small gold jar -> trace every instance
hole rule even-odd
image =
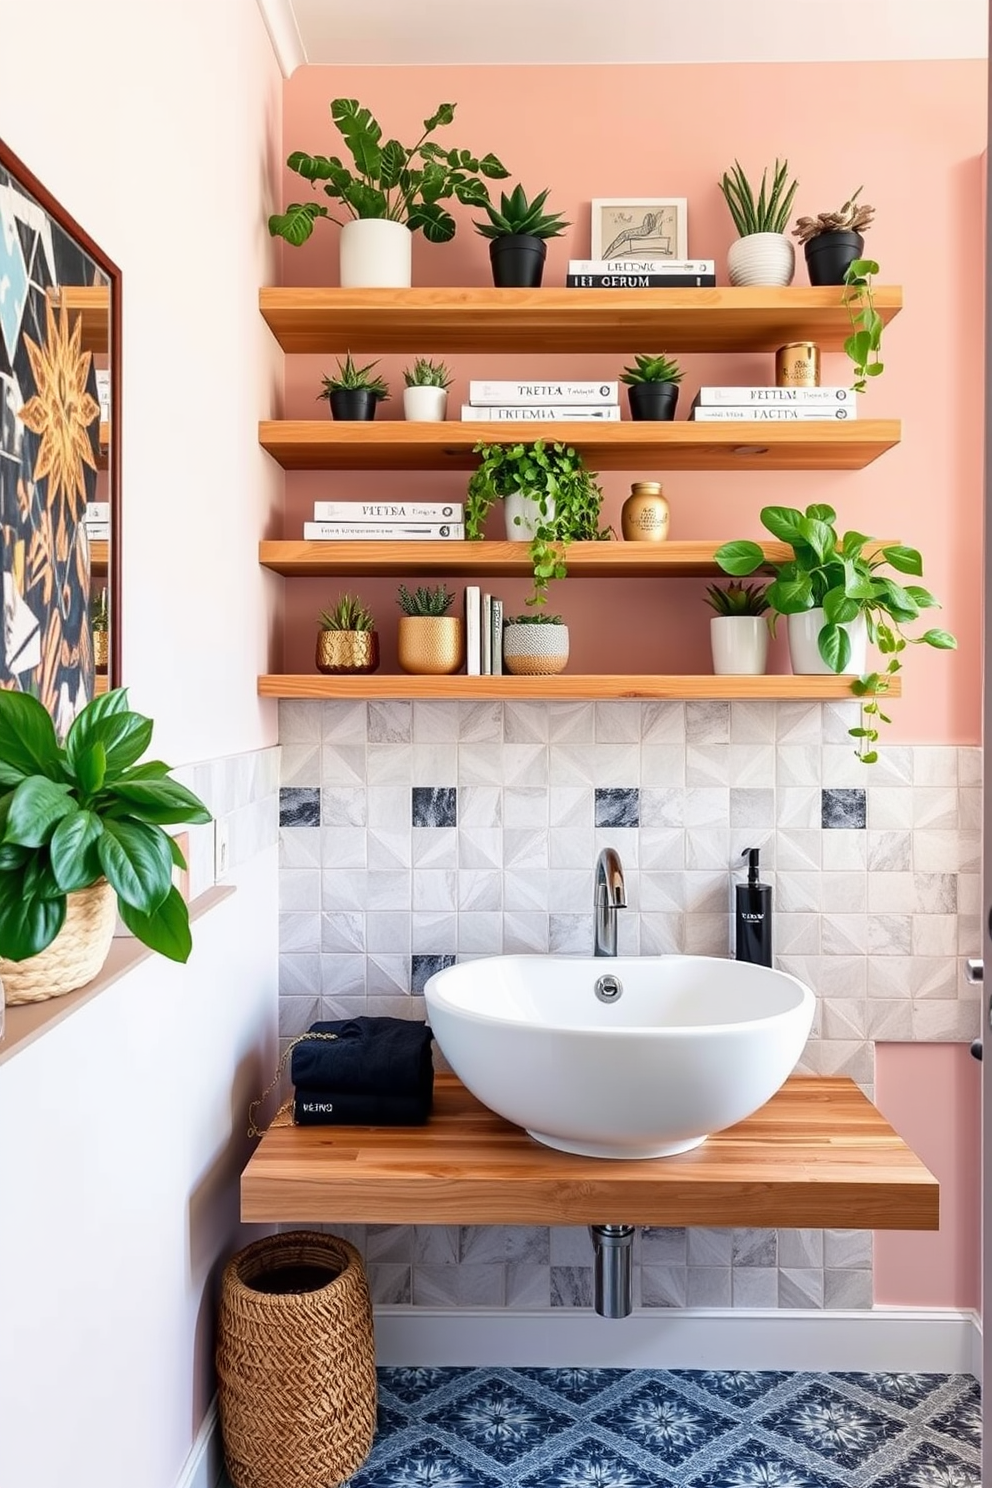
[[[785,344],[776,351],[775,364],[776,387],[818,387],[820,383],[820,352],[817,344],[807,341]]]
[[[379,634],[373,630],[353,631],[331,630],[320,630],[317,635],[315,662],[319,672],[327,674],[351,674],[375,671],[379,665]]]
[[[642,541],[659,542],[667,540],[669,533],[669,504],[662,491],[662,483],[655,481],[641,481],[632,484],[630,496],[624,502],[621,513],[621,526],[622,536],[625,541]]]

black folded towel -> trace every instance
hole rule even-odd
[[[425,1023],[394,1018],[361,1016],[352,1019],[314,1022],[308,1032],[337,1035],[335,1039],[303,1039],[293,1050],[291,1058],[291,1079],[297,1090],[331,1092],[340,1095],[382,1096],[431,1100],[433,1090],[432,1031]]]
[[[393,1096],[381,1094],[340,1094],[336,1091],[316,1089],[297,1090],[294,1101],[293,1118],[297,1125],[346,1125],[409,1126],[426,1124],[431,1110],[431,1096]]]

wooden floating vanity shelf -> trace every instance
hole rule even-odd
[[[591,674],[565,673],[554,676],[434,676],[380,673],[343,676],[313,674],[265,674],[258,678],[257,691],[260,696],[316,700],[337,698],[446,700],[463,701],[486,699],[575,701],[580,700],[640,699],[663,700],[740,700],[795,701],[851,700],[850,678],[839,676],[798,676],[790,674],[756,676]],[[887,694],[890,698],[902,694],[899,678],[893,679]]]
[[[297,1127],[281,1115],[264,1135],[241,1176],[241,1219],[257,1223],[546,1224],[624,1223],[675,1226],[753,1226],[936,1230],[939,1223],[938,1182],[851,1080],[843,1077],[792,1077],[760,1111],[688,1153],[665,1159],[621,1161],[574,1156],[545,1147],[477,1102],[452,1075],[437,1076],[433,1117],[425,1127]]]

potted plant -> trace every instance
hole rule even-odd
[[[905,584],[881,571],[886,564],[900,574],[922,576],[922,559],[918,550],[895,544],[879,547],[872,538],[855,531],[838,534],[835,511],[827,505],[811,505],[804,511],[786,507],[764,507],[759,514],[763,525],[776,538],[788,544],[793,555],[783,563],[768,562],[760,545],[746,539],[725,544],[713,555],[723,571],[741,578],[762,569],[775,575],[766,592],[773,627],[777,614],[787,615],[790,654],[794,673],[853,674],[852,692],[862,700],[860,726],[849,730],[857,742],[858,757],[867,764],[876,761],[877,723],[890,721],[879,709],[878,698],[886,692],[889,678],[901,669],[900,657],[907,644],[924,644],[940,649],[955,649],[956,639],[946,631],[932,627],[919,636],[905,637],[901,626],[917,619],[923,610],[939,606],[931,593],[919,585]],[[884,673],[867,672],[867,641],[871,641],[888,660]]]
[[[728,274],[732,285],[786,286],[792,282],[795,264],[794,247],[785,231],[798,185],[797,181],[788,182],[788,161],[779,162],[776,158],[770,190],[767,181],[768,167],[763,170],[760,187],[756,195],[737,159],[731,172],[725,172],[719,184],[739,236],[728,252]]]
[[[380,664],[379,639],[372,614],[358,596],[347,593],[339,597],[332,609],[321,612],[318,620],[319,628],[316,646],[316,665],[319,672],[326,674],[350,674],[375,672]]]
[[[374,361],[361,367],[355,365],[349,351],[343,363],[338,359],[336,376],[324,374],[322,378],[323,387],[317,400],[327,399],[332,417],[336,420],[355,421],[374,421],[378,402],[387,401],[389,396],[387,384],[381,377],[371,375],[378,362]]]
[[[406,674],[445,675],[457,672],[464,662],[464,638],[462,618],[447,614],[455,596],[442,583],[435,587],[419,586],[412,593],[403,583],[399,587],[397,602],[403,612],[398,625],[398,659],[400,667]]]
[[[51,716],[35,697],[15,690],[0,690],[0,976],[8,1003],[32,1002],[66,994],[97,976],[105,960],[119,915],[129,930],[150,949],[184,963],[192,950],[187,907],[173,881],[173,866],[187,866],[176,841],[162,829],[167,825],[208,823],[212,818],[203,801],[170,777],[170,767],[159,761],[138,762],[151,741],[153,721],[129,709],[127,689],[118,688],[92,700],[79,711],[62,741],[57,737]]]
[[[704,600],[716,611],[710,622],[710,634],[714,675],[763,675],[765,671],[769,631],[766,616],[769,606],[764,584],[744,585],[733,580],[725,586],[708,585]]]
[[[465,509],[466,539],[481,540],[486,517],[496,500],[502,501],[507,539],[529,542],[535,593],[526,601],[530,605],[544,605],[549,581],[566,576],[565,549],[575,540],[594,540],[611,536],[597,526],[604,494],[578,452],[568,445],[538,441],[511,445],[478,443],[473,450],[483,458],[469,480]]]
[[[663,355],[647,355],[635,354],[635,366],[624,368],[620,380],[627,385],[631,419],[638,420],[668,421],[674,419],[679,395],[679,384],[683,375],[676,361]]]
[[[447,390],[453,380],[444,363],[418,357],[411,367],[406,368],[403,373],[405,385],[403,396],[404,417],[410,421],[444,421],[446,416]]]
[[[485,179],[505,179],[509,173],[492,153],[478,159],[468,150],[447,149],[431,138],[436,130],[453,122],[456,105],[443,102],[423,124],[423,133],[411,147],[391,138],[383,143],[381,125],[357,99],[336,99],[331,102],[331,118],[353,157],[351,170],[336,156],[313,156],[301,151],[291,152],[286,165],[343,209],[345,220],[333,216],[322,202],[292,203],[284,213],[269,216],[269,232],[298,247],[311,236],[316,218],[326,217],[340,225],[340,282],[343,287],[410,287],[412,233],[420,229],[429,242],[448,242],[456,233],[456,221],[441,203],[453,198],[474,208],[489,201]]]
[[[93,597],[91,604],[91,629],[93,641],[94,666],[97,673],[105,673],[108,666],[109,638],[108,595],[107,586],[102,586]]]
[[[858,204],[858,198],[863,187],[859,187],[843,205],[835,211],[799,217],[792,233],[803,246],[810,284],[816,286],[845,284],[845,274],[853,261],[861,258],[864,247],[863,231],[870,225],[874,215],[874,207]]]
[[[489,222],[474,222],[477,233],[489,240],[489,250],[494,286],[499,287],[537,288],[541,286],[547,251],[546,240],[560,235],[571,223],[562,220],[560,214],[546,214],[543,209],[550,188],[545,189],[529,202],[522,186],[518,184],[510,194],[502,193],[498,212],[489,201],[483,204]]]
[[[848,310],[852,329],[844,344],[844,349],[854,366],[855,379],[851,390],[860,393],[866,392],[867,379],[881,375],[884,369],[880,354],[883,321],[875,308],[873,294],[873,276],[879,272],[879,264],[873,260],[855,259],[845,270],[843,300]]]
[[[505,622],[503,632],[503,658],[506,671],[513,675],[557,675],[565,669],[569,654],[569,639],[568,628],[560,615],[548,615],[542,612],[533,612],[513,617]]]

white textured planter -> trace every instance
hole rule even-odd
[[[729,248],[727,259],[728,275],[732,286],[786,286],[792,283],[795,269],[795,255],[794,246],[789,237],[778,233],[756,233],[736,240]]]
[[[710,631],[714,675],[764,675],[768,645],[768,629],[765,619],[760,616],[737,615],[733,616],[713,616],[710,621]]]
[[[506,671],[513,675],[554,675],[564,671],[569,655],[569,639],[568,626],[561,624],[511,624],[504,627],[503,638],[503,658]]]
[[[818,650],[817,638],[825,622],[824,612],[822,607],[787,616],[789,649],[793,673],[803,675],[836,675],[824,662]],[[863,615],[859,615],[855,620],[843,626],[851,639],[851,660],[840,675],[860,676],[867,672],[867,626]]]
[[[340,283],[343,288],[375,287],[409,288],[412,280],[412,234],[406,224],[383,219],[352,219],[342,227],[340,235]]]
[[[403,389],[404,418],[408,421],[421,421],[434,422],[445,421],[448,394],[445,388],[437,386],[410,386]]]
[[[542,517],[535,499],[529,493],[515,492],[502,498],[503,509],[507,539],[517,541],[530,541],[534,536],[538,526],[553,519],[555,508],[553,499],[547,499],[547,517]]]

